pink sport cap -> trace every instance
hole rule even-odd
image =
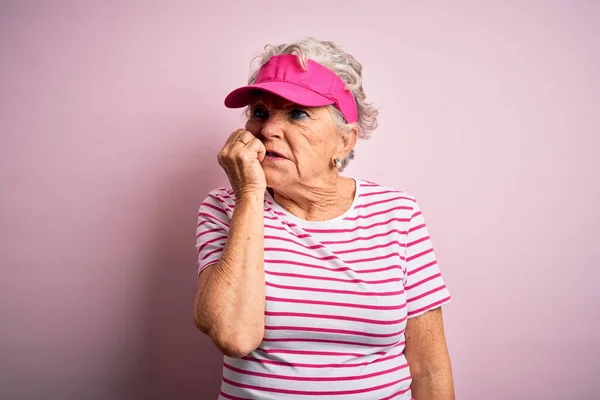
[[[309,59],[307,61],[307,69],[303,70],[297,56],[293,54],[274,55],[260,68],[255,83],[235,89],[225,99],[225,106],[229,108],[241,108],[250,104],[256,90],[262,90],[274,94],[294,103],[307,107],[318,107],[330,105],[335,105],[340,111],[348,123],[354,123],[358,121],[357,105],[353,96],[341,78],[331,70],[320,64]]]

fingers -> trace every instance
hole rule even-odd
[[[250,190],[252,191],[257,190],[262,192],[266,187],[266,181],[264,172],[261,165],[266,155],[266,150],[264,144],[255,136],[250,132],[244,129],[239,129],[231,133],[225,144],[217,155],[217,159],[222,168],[224,169],[235,192]]]
[[[256,137],[250,132],[244,129],[238,129],[231,134],[226,143],[225,147],[233,146],[239,144],[243,145],[247,145],[251,140]]]
[[[237,143],[234,143],[239,140],[246,132],[250,133],[250,135],[252,135],[251,133],[244,129],[238,129],[234,131],[233,131],[225,143],[225,146],[222,147],[229,147]],[[248,143],[248,140],[244,140],[244,142]]]
[[[258,160],[258,161],[262,163],[266,154],[266,149],[262,141],[255,137],[246,144],[246,148],[249,150],[256,152]]]
[[[256,138],[251,132],[247,131],[243,131],[238,137],[236,141],[237,143],[241,143],[243,146],[247,146],[250,142],[256,139]]]
[[[258,158],[259,162],[262,162],[266,154],[266,150],[260,140],[250,132],[244,129],[238,129],[231,134],[218,155],[219,164],[223,165],[229,161],[226,160],[240,159],[248,157],[252,158],[251,154],[254,153],[254,159]]]

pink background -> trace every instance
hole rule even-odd
[[[371,140],[360,143],[348,174],[403,189],[417,196],[425,212],[442,268],[455,300],[444,311],[459,399],[600,399],[600,315],[597,291],[600,280],[599,207],[600,81],[600,4],[592,1],[532,1],[376,2],[319,1],[286,2],[223,2],[117,2],[2,1],[0,8],[0,397],[14,399],[215,399],[221,373],[218,354],[191,322],[196,273],[194,244],[197,206],[210,189],[228,182],[216,163],[216,153],[230,131],[242,126],[241,111],[224,109],[221,102],[228,90],[246,81],[249,59],[267,43],[279,43],[308,35],[338,41],[364,64],[366,93],[381,107],[380,127]]]

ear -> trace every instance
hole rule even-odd
[[[342,161],[350,152],[355,146],[358,138],[358,128],[354,128],[351,130],[340,134],[341,138],[339,145],[336,151],[335,157],[339,157]]]

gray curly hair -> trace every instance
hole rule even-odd
[[[247,84],[254,84],[260,68],[269,61],[272,56],[284,54],[296,54],[303,68],[307,68],[307,58],[328,68],[337,74],[344,82],[353,95],[357,105],[358,113],[358,123],[347,124],[341,112],[333,105],[327,106],[341,134],[349,133],[355,128],[358,132],[359,139],[368,139],[377,126],[378,111],[372,104],[367,102],[365,93],[362,86],[362,65],[350,54],[346,52],[338,45],[330,41],[321,41],[311,37],[306,37],[295,42],[276,45],[265,45],[264,52],[255,56],[251,63],[251,73]],[[354,149],[342,161],[341,171],[354,157]]]

